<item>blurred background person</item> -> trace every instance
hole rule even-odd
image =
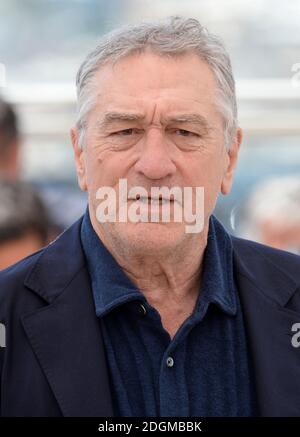
[[[18,119],[16,114],[12,105],[5,101],[0,96],[0,176],[13,180],[15,180],[19,177],[20,169],[20,136],[18,126]]]
[[[34,189],[23,182],[17,181],[0,180],[0,270],[5,268],[43,247],[48,243],[51,232],[51,228],[47,210],[44,204]]]
[[[49,212],[50,218],[53,225],[51,228],[51,236],[54,238],[74,221],[84,211],[83,202],[79,200],[74,191],[68,187],[68,184],[52,184],[46,179],[37,181],[31,178],[26,178],[26,161],[24,164],[24,154],[21,153],[21,130],[19,126],[19,117],[17,112],[13,105],[6,101],[0,95],[0,177],[2,180],[15,181],[27,179],[27,183],[31,185],[36,192],[47,207]],[[31,189],[27,186],[27,190]]]
[[[273,247],[286,250],[295,253],[300,254],[300,176],[291,176],[287,177],[282,177],[272,178],[258,185],[251,194],[245,206],[243,213],[243,217],[238,234],[246,238],[260,242]]]

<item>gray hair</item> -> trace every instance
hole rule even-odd
[[[228,148],[235,136],[237,124],[237,111],[235,85],[229,56],[222,42],[214,35],[210,33],[196,19],[174,16],[162,21],[142,23],[137,25],[128,25],[104,35],[95,49],[89,53],[79,69],[76,80],[78,105],[76,126],[79,130],[79,147],[83,146],[87,117],[94,103],[95,97],[92,91],[92,80],[97,70],[107,61],[114,63],[127,56],[134,53],[142,53],[147,48],[160,55],[174,56],[191,52],[195,53],[210,66],[215,78],[217,85],[216,105],[223,118],[224,124],[224,143]]]

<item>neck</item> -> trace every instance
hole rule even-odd
[[[91,218],[94,229],[103,243],[110,252],[127,275],[136,286],[144,295],[150,305],[157,309],[161,316],[164,324],[170,335],[174,334],[181,323],[193,310],[199,293],[201,279],[203,256],[207,244],[208,226],[208,222],[201,233],[197,234],[181,243],[179,247],[174,248],[168,252],[160,253],[159,248],[154,253],[140,254],[122,250],[121,246],[115,247],[113,240],[108,240]]]
[[[123,259],[116,255],[117,261],[132,281],[146,297],[149,303],[155,307],[169,305],[180,305],[188,298],[195,298],[199,290],[199,284],[201,276],[203,255],[205,250],[206,242],[197,243],[197,247],[193,244],[188,247],[182,247],[167,256],[164,252],[164,257],[160,257],[158,252],[152,255],[150,254],[144,257],[136,257],[133,253],[129,258]]]

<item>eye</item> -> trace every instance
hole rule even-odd
[[[137,129],[133,128],[129,128],[114,132],[110,135],[121,136],[131,136],[131,135],[140,133],[141,132]]]
[[[185,130],[186,129],[177,129],[176,128],[175,133],[181,136],[189,137],[190,136],[194,136],[199,137],[199,135],[193,132]]]

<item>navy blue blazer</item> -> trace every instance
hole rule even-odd
[[[1,398],[0,407],[2,416],[113,416],[108,374],[100,325],[96,316],[90,281],[80,239],[81,218],[50,245],[0,273],[0,320],[6,327],[6,347],[0,347]],[[252,242],[232,237],[234,249],[234,266],[255,373],[255,382],[261,416],[300,416],[300,349],[293,346],[290,340],[294,334],[291,330],[294,323],[300,323],[300,257]]]

